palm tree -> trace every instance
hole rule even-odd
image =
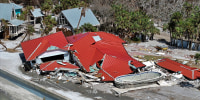
[[[82,17],[85,17],[85,15],[88,4],[84,2],[79,2],[79,4],[77,5],[82,6],[81,14],[77,25],[77,31],[79,29],[79,25]]]
[[[49,11],[53,8],[53,4],[52,0],[45,0],[43,4],[42,5],[42,10],[45,11],[45,15],[47,15],[48,12],[49,14]]]
[[[81,11],[81,14],[77,25],[77,29],[79,29],[79,26],[82,16],[85,17],[85,8],[83,7]]]
[[[28,34],[28,40],[30,40],[30,35],[32,35],[32,32],[30,32],[31,25],[33,29],[33,27],[30,23],[30,20],[31,10],[33,10],[33,7],[31,6],[27,6],[25,11],[26,13],[27,18],[28,22],[26,24],[26,37]]]
[[[190,10],[191,12],[193,8],[191,7],[194,5],[187,3],[189,2],[185,2],[183,5],[183,6],[185,9],[186,13],[186,17],[189,17]]]
[[[79,30],[77,30],[77,31],[81,30],[79,31],[83,32],[84,28],[86,32],[96,32],[97,31],[96,27],[89,23],[85,23],[85,24],[81,26]]]
[[[43,18],[45,19],[43,21],[44,25],[44,30],[42,34],[41,35],[42,37],[45,33],[47,36],[52,29],[53,27],[54,26],[56,25],[56,21],[55,18],[53,18],[49,15]]]
[[[170,23],[164,24],[163,30],[166,31],[164,30],[169,30],[170,34],[170,40],[172,43],[172,38],[176,37],[176,32],[175,28],[177,27],[179,22],[183,19],[183,14],[182,16],[181,12],[177,12],[173,13],[171,18],[169,22]]]
[[[32,33],[35,32],[33,25],[29,24],[27,27],[26,32],[27,30],[27,34],[30,34],[28,36],[28,40],[30,40],[30,35],[34,34]]]

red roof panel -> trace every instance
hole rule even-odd
[[[132,58],[127,52],[123,45],[119,43],[117,44],[118,43],[113,43],[101,41],[97,41],[99,42],[95,43],[95,47],[99,49],[99,50],[105,54],[115,56],[120,59],[129,62],[127,61],[131,60],[133,61],[133,65],[136,67],[144,67],[145,65],[138,61]]]
[[[69,49],[78,51],[75,54],[83,66],[86,71],[89,72],[91,72],[90,71],[89,67],[101,59],[102,59],[104,54],[115,56],[118,58],[122,59],[120,60],[125,60],[127,63],[130,59],[131,60],[133,61],[135,66],[137,67],[141,67],[146,66],[141,63],[137,61],[128,55],[127,51],[125,49],[122,44],[124,41],[118,37],[112,34],[107,33],[103,32],[91,32],[87,33],[84,34],[88,34],[86,36],[80,35],[81,39],[80,37],[77,41],[73,42],[73,46]],[[95,36],[99,36],[100,40],[98,41],[94,41],[96,40],[92,37]]]
[[[116,57],[111,56],[107,55],[105,55],[101,68],[98,73],[102,73],[102,81],[112,81],[118,76],[129,74],[133,72],[131,69],[131,68],[128,64],[128,60],[127,62],[123,60],[119,59]]]
[[[27,61],[34,60],[37,56],[46,51],[49,46],[55,46],[63,49],[68,43],[63,33],[61,31],[53,34],[51,34],[46,36],[31,40],[23,42],[21,44],[25,57]]]
[[[125,41],[124,41],[117,36],[114,35],[109,33],[103,32],[86,32],[88,33],[83,33],[77,34],[73,36],[66,37],[66,38],[69,43],[73,43],[80,40],[80,39],[85,37],[89,35],[92,36],[100,36],[102,40],[110,42],[121,43],[125,43]]]
[[[79,67],[72,64],[66,62],[62,62],[63,64],[63,65],[56,62],[58,61],[50,61],[52,62],[42,63],[40,66],[40,70],[45,71],[54,71],[57,67],[57,69],[62,68],[76,69],[79,69]],[[65,65],[64,66],[64,64],[65,64]]]
[[[176,72],[180,71],[181,73],[182,74],[186,77],[190,79],[196,79],[200,77],[200,69],[194,68],[191,67],[180,63],[174,61],[166,58],[166,59],[159,60],[157,64],[158,65],[169,70]]]
[[[73,36],[70,36],[66,37],[67,41],[72,44],[73,43],[84,37],[89,34],[89,32],[87,33],[83,33],[77,34]]]

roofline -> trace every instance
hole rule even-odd
[[[61,13],[65,18],[69,24],[73,31],[73,29],[74,29],[71,24],[67,19],[65,15],[64,15],[62,11],[61,12]],[[59,16],[60,18],[60,15]]]
[[[34,49],[34,51],[30,54],[32,55],[29,55],[28,59],[27,57],[28,62],[30,58],[36,51],[40,46],[42,43],[41,41],[39,45],[38,43],[38,47],[37,45],[36,49]]]

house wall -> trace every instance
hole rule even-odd
[[[73,29],[69,22],[68,21],[62,13],[61,13],[57,19],[57,24],[59,27],[57,28],[65,28],[69,30],[74,31],[71,29]]]
[[[44,58],[56,56],[61,55],[65,56],[62,58],[64,58],[63,61],[69,62],[70,56],[68,52],[67,51],[57,50],[51,50],[53,51],[48,51],[40,55],[36,58],[36,64],[38,64],[45,63],[41,60]]]
[[[61,13],[58,18],[57,21],[59,26],[60,25],[68,25],[68,22],[62,13]]]

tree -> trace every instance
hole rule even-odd
[[[183,9],[184,8],[186,13],[186,17],[189,17],[189,13],[191,12],[193,8],[192,7],[193,5],[187,2],[186,1],[183,5]]]
[[[159,31],[154,25],[154,23],[150,18],[143,10],[139,10],[132,12],[133,11],[128,11],[127,8],[124,8],[123,5],[113,5],[114,15],[115,25],[117,29],[120,32],[122,32],[118,34],[123,36],[123,38],[127,38],[128,37],[129,39],[133,38],[133,34],[141,34],[142,36],[142,41],[146,41],[146,37],[147,35],[151,35],[151,38],[153,38],[153,35],[159,33]]]
[[[87,1],[86,3],[85,0],[60,0],[55,6],[53,10],[52,11],[52,12],[57,14],[61,12],[63,10],[70,9],[71,8],[84,7],[84,5],[87,5]]]
[[[110,32],[108,31],[115,32],[116,32],[115,27],[113,15],[114,15],[114,9],[113,11],[112,6],[114,2],[114,0],[91,0],[91,1],[90,5],[93,5],[91,6],[90,7],[93,12],[96,16],[101,24],[99,28],[101,31],[105,31]]]
[[[55,26],[57,23],[55,18],[53,18],[49,15],[45,17],[44,18],[43,22],[44,26],[44,30],[42,34],[41,35],[42,37],[45,33],[47,36],[52,29],[54,25]]]
[[[23,20],[28,20],[28,22],[30,22],[30,18],[31,12],[29,11],[33,10],[33,7],[31,6],[26,6],[25,10],[24,10],[20,16],[19,15],[18,19]]]
[[[4,32],[4,39],[7,39],[8,33],[7,31],[9,30],[8,23],[5,19],[1,19],[2,23],[2,27]]]
[[[85,17],[85,8],[83,7],[81,11],[81,14],[77,25],[77,29],[79,29],[79,26],[82,16]]]
[[[33,10],[33,7],[31,6],[27,6],[25,11],[25,15],[23,15],[27,17],[25,18],[29,21],[26,23],[26,36],[28,35],[28,40],[30,40],[30,34],[31,36],[34,31],[32,30],[34,30],[32,25],[30,24],[30,20],[31,10]],[[31,29],[31,33],[30,31]],[[25,37],[25,38],[26,38],[26,37]]]
[[[33,25],[30,24],[28,25],[26,31],[28,35],[29,33],[28,38],[29,41],[30,39],[30,35],[33,35],[33,32],[35,32],[35,30],[33,26]]]
[[[200,53],[196,53],[194,57],[195,59],[196,64],[197,64],[199,59],[200,59]]]
[[[86,23],[79,28],[80,29],[76,29],[74,30],[78,32],[75,33],[80,33],[84,31],[87,32],[97,32],[97,28],[95,26],[91,26],[93,25],[89,23]]]
[[[53,3],[52,0],[45,0],[43,4],[42,3],[42,7],[41,10],[44,11],[45,11],[45,15],[47,15],[47,13],[49,13],[53,7]]]
[[[165,24],[164,25],[163,30],[166,31],[164,30],[169,30],[170,34],[170,40],[172,43],[172,38],[176,38],[177,34],[176,36],[177,31],[176,33],[176,26],[177,28],[180,24],[179,23],[183,18],[183,14],[182,16],[181,12],[178,11],[178,12],[173,13],[170,19],[169,23]]]

